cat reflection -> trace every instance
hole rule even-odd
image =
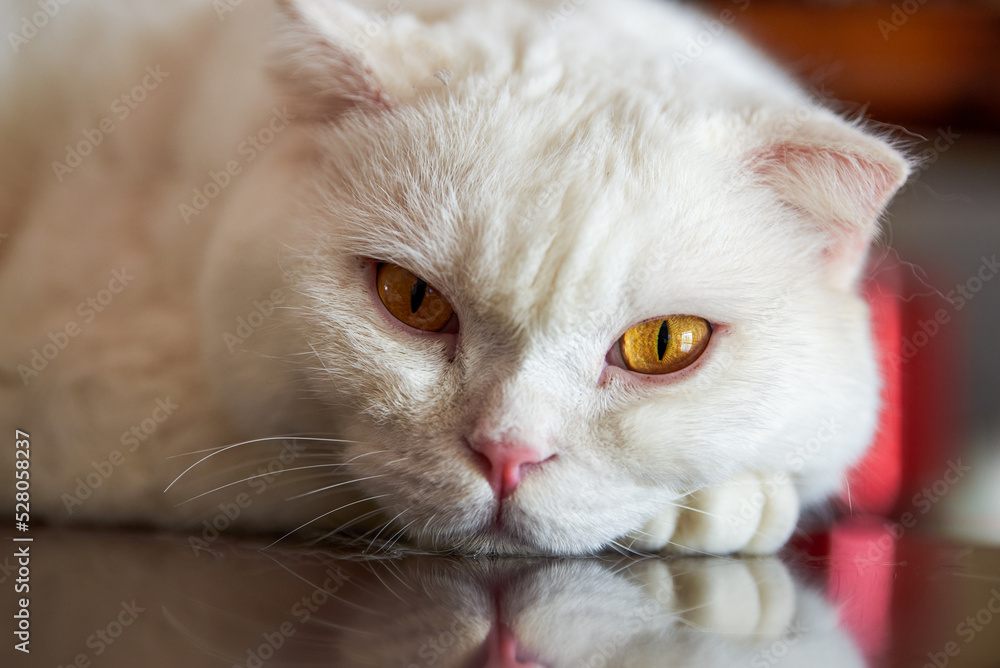
[[[660,666],[732,667],[737,666],[864,666],[861,654],[838,624],[836,611],[820,594],[795,578],[779,560],[686,559],[623,561],[592,559],[550,560],[461,560],[419,556],[398,560],[335,563],[321,571],[318,567],[293,568],[298,578],[316,585],[309,607],[292,608],[296,633],[274,649],[275,632],[241,634],[240,643],[252,638],[249,648],[226,653],[232,656],[242,652],[238,667],[315,665],[420,668],[433,666],[464,668]],[[247,617],[247,628],[262,629],[267,623]]]
[[[108,668],[230,668],[347,667],[454,668],[672,666],[768,668],[774,666],[864,666],[860,653],[838,622],[837,611],[804,576],[791,571],[779,559],[678,558],[470,559],[397,552],[391,556],[372,550],[334,557],[329,545],[319,549],[221,537],[207,549],[178,535],[49,531],[38,534],[38,544],[46,546],[32,560],[32,604],[36,635],[48,641],[37,648],[38,665]],[[142,611],[125,629],[118,624],[123,606]],[[98,632],[107,632],[113,641],[100,645]]]

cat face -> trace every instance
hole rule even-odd
[[[562,553],[590,549],[622,534],[680,495],[752,465],[763,466],[769,452],[795,436],[795,415],[806,413],[819,422],[826,397],[854,397],[829,410],[856,412],[871,401],[871,360],[867,348],[865,312],[855,297],[825,284],[816,239],[789,233],[789,214],[749,185],[747,178],[687,132],[653,126],[642,133],[632,124],[554,125],[546,137],[520,120],[529,112],[511,99],[461,105],[344,124],[329,134],[318,218],[332,222],[321,237],[322,251],[300,285],[311,301],[310,339],[331,375],[314,378],[315,388],[349,399],[356,418],[350,436],[366,445],[347,450],[368,490],[420,536],[442,543],[494,548],[513,544]],[[696,315],[712,324],[709,346],[691,365],[673,374],[651,375],[629,371],[621,364],[618,340],[635,324],[674,315]],[[433,287],[454,311],[449,329],[431,333],[405,324],[389,312],[377,293],[378,264],[401,266]],[[498,505],[474,445],[485,440],[517,442],[537,450],[539,464],[527,471],[515,493]],[[631,141],[644,148],[628,156],[619,148]],[[551,191],[545,206],[537,206],[540,187]],[[500,112],[486,116],[486,103]]]
[[[297,216],[315,234],[301,249],[299,326],[316,357],[309,386],[345,416],[351,444],[342,453],[359,485],[414,541],[431,546],[507,552],[576,553],[595,549],[641,525],[683,494],[747,470],[789,470],[789,454],[833,419],[838,433],[801,471],[817,495],[828,493],[866,444],[874,425],[877,391],[866,309],[852,288],[878,213],[906,169],[892,151],[817,108],[808,127],[778,129],[790,106],[699,111],[703,98],[655,89],[660,81],[619,85],[608,71],[574,87],[555,82],[540,96],[537,77],[512,72],[496,84],[473,72],[418,93],[383,90],[373,74],[351,108],[316,124],[315,188]],[[671,374],[631,371],[618,341],[635,326],[677,316],[704,322],[708,344],[695,360]],[[428,288],[452,313],[433,327],[414,327],[389,309],[380,276],[386,266],[413,277],[412,314]]]

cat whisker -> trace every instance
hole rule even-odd
[[[351,628],[323,619],[316,617],[311,618],[311,622],[322,626],[341,631],[345,631],[354,634],[359,634],[373,636],[380,635],[374,632]]]
[[[166,492],[181,478],[194,468],[210,458],[216,455],[234,448],[256,443],[279,440],[298,440],[297,438],[289,439],[282,437],[265,437],[267,438],[253,439],[221,447],[212,451],[191,465],[175,478],[163,491]],[[333,439],[319,438],[310,440],[322,442],[357,443],[353,441],[347,441],[340,439]]]
[[[392,464],[400,462],[409,460],[411,458],[409,457],[404,457],[399,459],[398,459],[387,462],[382,465],[384,466],[388,466]]]
[[[707,516],[719,519],[724,519],[724,517],[720,515],[715,513],[711,513],[700,509],[695,508],[672,502],[668,502],[668,505],[693,512],[699,513]]]
[[[319,361],[322,366],[324,371],[331,377],[336,377],[336,375],[327,365],[324,357],[319,354],[312,342],[313,341],[308,341],[309,348],[311,349],[314,355]]]
[[[374,543],[385,529],[387,528],[407,510],[404,509],[394,517],[383,524],[382,527],[370,541],[370,545]],[[367,552],[367,549],[364,551]]]
[[[274,441],[296,441],[303,440],[308,441],[345,443],[360,444],[360,442],[351,440],[330,438],[326,437],[310,436],[306,433],[301,434],[292,434],[280,436],[263,437],[246,441],[240,443],[186,452],[168,456],[164,459],[172,459],[209,452],[210,453],[224,450],[235,446]]]
[[[377,614],[376,611],[347,600],[339,596],[335,593],[331,593],[317,585],[308,579],[297,573],[286,565],[271,555],[266,553],[263,555],[275,562],[274,563],[297,579],[303,582],[311,587],[315,590],[320,590],[327,591],[328,596],[342,603],[347,606],[352,607],[372,615]],[[264,552],[265,548],[260,551]]]
[[[393,576],[397,578],[402,584],[412,592],[416,593],[416,589],[409,585],[402,577],[402,572],[395,560],[388,560],[381,562],[386,564],[387,568],[392,572]]]
[[[403,527],[395,534],[391,537],[389,542],[381,549],[387,553],[405,534],[406,529],[416,521],[418,521],[415,519]]]
[[[630,547],[625,546],[619,543],[615,540],[610,540],[609,544],[612,548],[626,556],[630,554],[642,557],[647,557],[652,556],[646,553],[635,550]]]
[[[429,519],[425,520],[421,528],[417,533],[421,536],[427,535],[431,523],[436,517],[437,513],[433,513]],[[435,530],[432,534],[432,542],[436,544],[439,531]]]
[[[851,495],[850,482],[849,478],[846,475],[844,479],[846,488],[849,510],[849,514],[853,517],[853,507]]]
[[[192,497],[175,505],[177,507],[217,491],[236,485],[256,479],[273,476],[277,474],[310,469],[321,468],[339,467],[341,464],[319,464],[272,471],[250,476],[237,481],[225,484]],[[300,497],[291,497],[292,500]],[[314,490],[318,492],[324,490]],[[307,494],[314,493],[309,491]]]
[[[231,662],[231,658],[220,652],[213,647],[209,646],[208,641],[204,639],[192,630],[183,624],[163,605],[160,610],[170,626],[190,643],[206,654],[227,663]]]
[[[378,508],[377,509],[367,512],[355,517],[327,533],[316,539],[312,544],[317,544],[333,536],[337,536],[348,527],[367,518],[382,512],[382,509]]]
[[[373,564],[369,564],[369,568],[372,573],[380,582],[386,590],[398,599],[405,604],[406,602],[393,588],[389,587],[385,581],[381,577],[377,572]]]
[[[285,499],[287,501],[291,501],[339,487],[377,478],[386,477],[387,474],[379,474],[336,483],[324,487],[299,494]]]
[[[256,439],[226,446],[216,449],[187,468],[172,481],[164,490],[165,493],[184,476],[194,468],[215,455],[227,450],[244,445],[270,440],[286,440],[276,437],[264,439]],[[345,465],[351,463],[365,456],[387,452],[386,450],[376,450],[362,453],[351,458],[339,465]],[[361,442],[336,439],[324,439],[317,439],[324,442],[330,442],[351,443],[356,444]],[[270,461],[274,458],[269,458],[259,461]],[[226,470],[232,470],[237,467],[233,467]],[[243,462],[240,466],[245,465]]]
[[[631,568],[634,564],[636,560],[630,559],[623,559],[624,565],[611,572],[611,575],[616,576],[624,571],[628,571],[631,572]],[[652,555],[648,558],[653,558]]]
[[[273,542],[261,549],[265,550],[275,545],[305,527],[327,516],[340,511],[348,507],[388,496],[390,494],[383,494],[354,501],[322,514],[300,525],[291,531],[283,535]]]
[[[707,556],[718,557],[719,555],[709,552],[701,551],[678,543],[671,541],[667,540],[665,544],[671,545],[678,548],[684,552],[688,552],[698,554],[703,556]]]

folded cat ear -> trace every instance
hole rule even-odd
[[[878,220],[893,195],[906,180],[911,167],[900,153],[884,142],[850,127],[832,126],[804,129],[795,135],[779,139],[752,153],[748,164],[758,178],[778,194],[782,201],[808,218],[826,237],[825,257],[831,277],[839,286],[847,288],[854,284],[862,270],[868,247],[878,230]]]
[[[358,108],[375,112],[387,111],[390,107],[386,94],[359,51],[353,48],[350,39],[350,26],[363,25],[366,17],[359,10],[341,2],[310,0],[277,0],[280,12],[271,63],[271,73],[288,96],[298,120],[317,121],[332,119],[350,110]]]

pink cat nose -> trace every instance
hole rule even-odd
[[[535,448],[517,441],[486,439],[485,440],[469,442],[470,448],[481,456],[484,461],[486,477],[498,498],[503,499],[512,494],[521,481],[526,470],[555,456],[545,457]]]

